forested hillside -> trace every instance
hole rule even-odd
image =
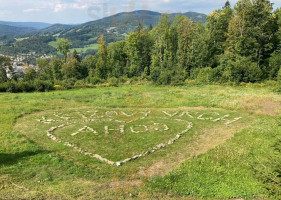
[[[102,33],[106,39],[107,43],[115,42],[117,41],[124,40],[128,34],[136,29],[140,22],[145,28],[150,26],[155,27],[159,22],[159,18],[161,15],[161,13],[150,11],[139,11],[120,13],[115,15],[98,20],[89,22],[79,25],[70,25],[56,24],[43,29],[30,32],[23,32],[26,34],[22,34],[18,35],[14,38],[10,37],[9,39],[0,39],[0,41],[4,44],[0,50],[0,53],[11,55],[22,53],[26,53],[28,49],[32,52],[36,52],[37,54],[41,54],[42,52],[41,48],[37,50],[35,46],[33,46],[32,39],[36,40],[36,36],[38,37],[52,36],[54,41],[58,38],[65,38],[69,39],[72,43],[72,48],[77,48],[84,49],[84,54],[94,54],[96,51],[96,49],[92,50],[87,47],[97,45],[98,38]],[[188,12],[186,13],[178,13],[178,14],[189,17],[192,21],[200,21],[204,23],[206,22],[206,15],[198,13],[192,12]],[[51,43],[45,43],[43,39],[40,45],[46,47],[46,52],[49,54],[55,54],[55,52],[45,46]],[[18,48],[23,45],[17,44],[19,39],[21,44],[21,40],[28,40],[24,42],[27,44],[26,48]],[[173,19],[177,14],[170,14],[170,17]]]
[[[5,25],[17,27],[26,27],[24,28],[28,27],[36,29],[41,29],[46,28],[52,25],[48,23],[36,22],[12,22],[4,21],[0,21],[0,24]]]
[[[98,40],[99,48],[96,56],[88,55],[82,61],[75,50],[72,56],[67,54],[71,47],[71,41],[75,47],[75,41],[61,40],[57,43],[59,51],[64,55],[64,60],[57,58],[50,60],[37,60],[38,69],[29,69],[21,79],[17,78],[26,82],[41,81],[47,82],[49,86],[56,84],[66,88],[76,85],[91,85],[109,82],[116,86],[120,82],[130,79],[148,80],[161,85],[181,85],[186,82],[195,81],[202,83],[242,83],[254,83],[269,80],[281,80],[280,64],[281,58],[280,50],[281,40],[280,34],[281,28],[281,9],[273,10],[272,5],[269,1],[261,0],[252,1],[246,0],[239,0],[233,9],[227,1],[223,8],[215,10],[212,14],[208,15],[206,24],[194,22],[182,15],[178,15],[174,18],[166,14],[161,15],[159,24],[155,28],[145,27],[141,24],[122,41],[108,43],[105,36],[101,35]]]
[[[19,27],[6,25],[0,24],[0,36],[7,35],[15,35],[22,34],[30,32],[35,31],[35,29],[30,27]]]

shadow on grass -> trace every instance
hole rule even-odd
[[[39,150],[37,151],[26,151],[13,154],[10,154],[0,153],[0,167],[4,165],[11,165],[15,164],[21,160],[25,158],[33,156],[39,154],[44,153],[48,153],[47,151]]]

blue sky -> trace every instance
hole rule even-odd
[[[215,9],[223,6],[226,0],[150,0],[140,0],[136,1],[130,0],[0,0],[1,5],[0,10],[0,20],[5,21],[30,21],[37,22],[60,23],[75,24],[95,20],[110,15],[125,11],[130,11],[143,9],[169,13],[176,12],[194,11],[207,14]],[[275,8],[281,6],[281,0],[272,0],[271,2],[275,4]],[[231,4],[234,5],[237,0],[230,0]]]

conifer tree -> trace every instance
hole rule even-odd
[[[97,53],[97,60],[95,72],[96,77],[103,79],[105,79],[107,78],[108,68],[107,61],[108,53],[107,49],[106,42],[103,35],[101,35],[98,40],[99,48],[99,49]]]

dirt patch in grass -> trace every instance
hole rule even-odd
[[[241,102],[242,103],[241,106],[242,108],[256,114],[274,116],[281,113],[281,103],[280,101],[276,101],[270,98],[256,98],[250,97],[252,98],[243,98]]]
[[[161,160],[153,164],[149,167],[145,169],[146,168],[140,168],[138,175],[145,177],[164,176],[173,169],[183,162],[199,155],[205,153],[214,148],[222,144],[234,136],[235,133],[238,132],[247,126],[247,124],[239,124],[239,125],[228,127],[222,127],[205,130],[204,129],[202,134],[195,140],[185,148],[181,149],[180,153],[175,154],[171,153]]]

